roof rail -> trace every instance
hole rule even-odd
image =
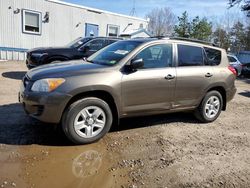
[[[201,40],[189,38],[180,37],[170,36],[155,36],[150,38],[165,39],[180,40],[184,41],[193,42],[199,43],[201,44],[210,45],[216,47],[217,47],[219,46],[212,42],[209,42]]]

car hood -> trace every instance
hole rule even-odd
[[[67,51],[71,51],[75,49],[74,48],[64,47],[41,47],[39,48],[35,48],[28,51],[28,53],[43,53],[58,52],[63,51],[63,52]]]
[[[69,62],[51,64],[40,66],[29,71],[26,75],[29,79],[33,81],[46,78],[63,78],[85,74],[95,73],[104,71],[105,69],[109,68],[108,66],[100,65],[86,62],[82,60],[79,60],[75,61],[67,61]]]

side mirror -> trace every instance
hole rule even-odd
[[[138,59],[132,59],[130,65],[131,69],[135,70],[144,66],[144,62],[142,58]]]

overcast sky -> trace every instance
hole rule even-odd
[[[174,13],[178,16],[186,10],[192,18],[197,15],[202,17],[204,16],[211,17],[223,14],[228,11],[228,0],[135,0],[136,8],[136,16],[144,18],[146,14],[152,9],[156,7],[164,7],[166,6],[171,8]],[[80,4],[86,6],[100,9],[118,13],[129,15],[133,7],[133,0],[77,0],[62,0],[71,3]],[[230,9],[231,12],[239,12],[239,7],[234,7],[236,8]]]

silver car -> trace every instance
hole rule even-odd
[[[228,53],[228,57],[230,65],[235,68],[236,72],[237,72],[237,76],[240,76],[242,72],[242,64],[238,59],[236,56],[230,54],[230,56]]]

